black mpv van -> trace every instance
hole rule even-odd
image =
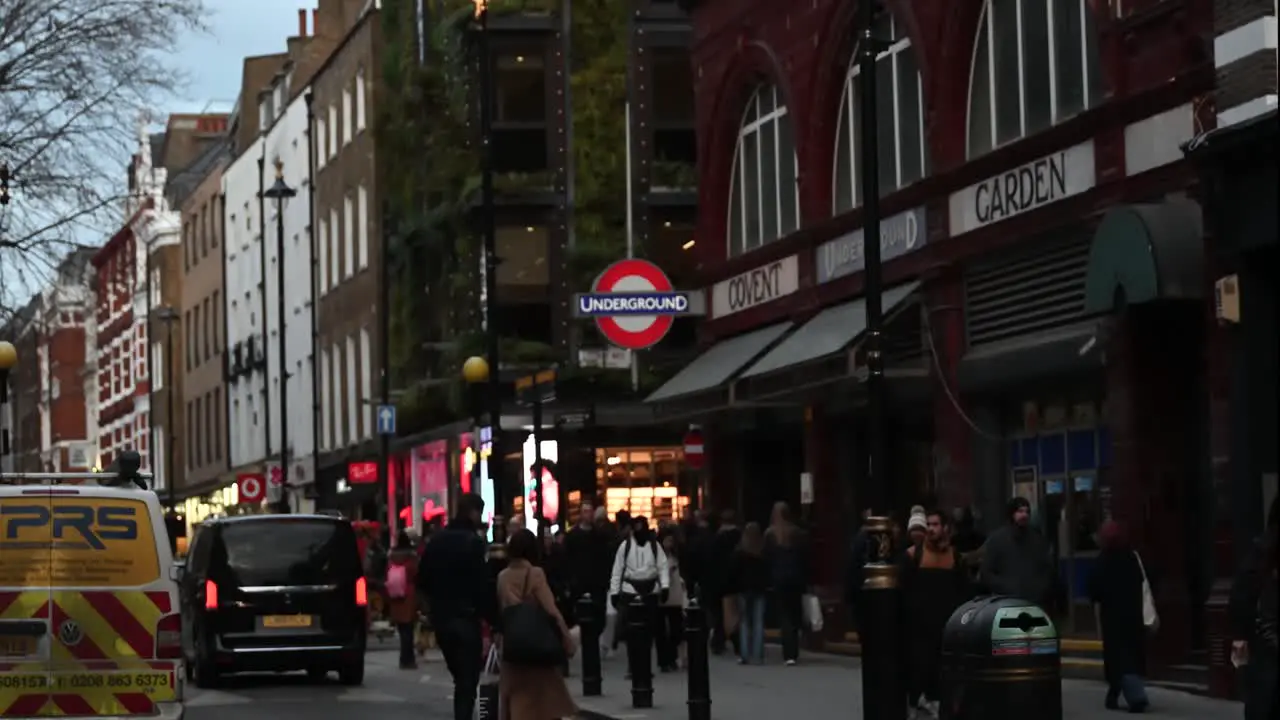
[[[190,679],[203,688],[214,687],[222,675],[256,671],[279,672],[304,670],[316,680],[335,670],[344,685],[363,684],[367,626],[367,588],[355,533],[348,520],[328,516],[280,514],[236,517],[207,521],[199,527],[191,544],[181,582],[183,647]]]

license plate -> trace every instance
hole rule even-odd
[[[38,650],[37,638],[30,636],[0,636],[0,657],[9,658],[25,658],[36,654]]]
[[[276,629],[285,628],[310,628],[312,625],[312,617],[308,615],[269,615],[262,618],[263,627]]]

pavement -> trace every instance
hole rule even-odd
[[[384,720],[451,720],[452,683],[440,655],[431,652],[415,672],[397,668],[397,653],[390,642],[370,649],[367,659],[365,685],[356,689],[342,686],[333,675],[321,683],[309,681],[304,674],[264,674],[229,677],[219,689],[205,691],[188,686],[186,720],[349,720],[354,717]],[[805,655],[796,667],[783,667],[777,648],[769,648],[766,666],[738,666],[732,657],[711,657],[712,720],[751,720],[755,718],[785,718],[836,717],[848,720],[861,720],[859,659],[829,655]],[[656,675],[654,709],[632,709],[621,654],[604,663],[604,696],[582,699],[579,666],[575,660],[574,674],[568,681],[582,711],[580,720],[687,720],[687,689],[684,673]],[[1233,720],[1243,717],[1242,705],[1159,688],[1149,689],[1152,706],[1146,717],[1174,720]],[[1103,687],[1093,681],[1064,680],[1064,720],[1102,720],[1118,716],[1101,708]]]

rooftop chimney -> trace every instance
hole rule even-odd
[[[315,34],[319,35],[319,12],[318,8],[311,10],[312,22],[312,30]]]
[[[298,9],[298,37],[307,37],[308,33],[307,30],[307,13],[306,9]]]

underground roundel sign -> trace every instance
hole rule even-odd
[[[616,346],[630,350],[638,350],[654,346],[666,336],[677,316],[702,314],[703,299],[700,293],[675,290],[668,276],[657,266],[645,260],[627,259],[616,262],[605,269],[595,281],[591,292],[576,295],[575,316],[594,319],[602,335]]]

